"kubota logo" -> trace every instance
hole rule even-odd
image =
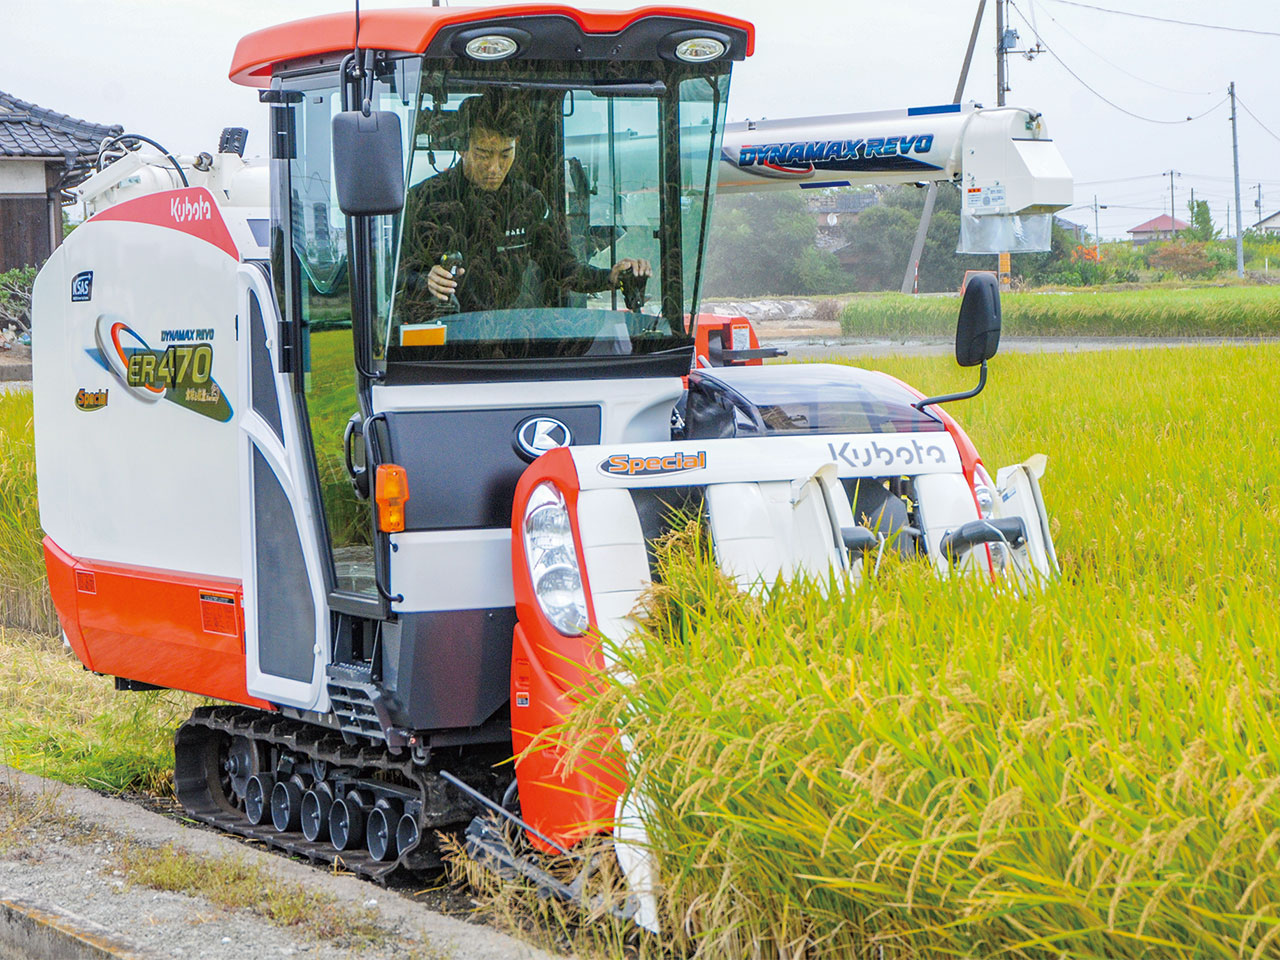
[[[644,477],[670,474],[706,468],[706,455],[704,450],[693,453],[676,453],[662,456],[634,457],[627,454],[616,454],[601,462],[598,467],[599,471],[608,476]]]
[[[212,206],[208,199],[198,196],[193,199],[186,197],[176,196],[171,199],[170,206],[170,212],[175,222],[180,223],[212,219]]]
[[[572,435],[568,426],[558,419],[542,416],[527,418],[517,426],[514,441],[517,450],[530,462],[542,454],[556,448],[571,445]]]

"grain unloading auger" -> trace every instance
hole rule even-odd
[[[176,735],[178,797],[196,818],[317,860],[338,860],[366,877],[437,863],[432,830],[465,825],[486,807],[524,826],[535,849],[570,848],[614,817],[621,780],[604,790],[542,751],[502,764],[560,718],[576,681],[603,663],[597,635],[626,636],[629,613],[651,577],[648,545],[666,531],[673,507],[692,507],[705,517],[718,562],[748,590],[801,574],[859,576],[885,549],[1020,584],[1053,574],[1053,553],[1033,461],[990,476],[959,426],[931,399],[880,373],[833,365],[767,366],[747,324],[697,314],[710,201],[722,154],[730,65],[751,53],[752,26],[734,18],[671,7],[602,14],[541,5],[363,13],[357,35],[349,15],[324,16],[251,34],[238,47],[231,78],[258,87],[272,117],[269,170],[240,160],[243,138],[228,130],[218,155],[151,165],[128,153],[83,186],[93,216],[55,252],[36,280],[34,357],[37,464],[49,581],[68,642],[85,665],[127,689],[182,688],[229,704],[199,709]],[[900,133],[756,145],[778,181],[834,166],[863,181],[910,170],[987,191],[982,217],[1041,215],[1070,201],[1037,114],[995,114],[954,107],[881,117]],[[981,278],[965,293],[956,357],[983,370],[999,339],[998,292]],[[478,820],[471,831],[472,851],[568,893]],[[981,174],[954,164],[968,132],[998,128]],[[641,895],[649,888],[641,845],[621,843],[618,854]],[[652,902],[640,895],[638,921],[653,925]]]

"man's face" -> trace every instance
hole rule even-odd
[[[480,128],[471,130],[468,147],[461,152],[464,174],[470,183],[481,190],[496,191],[503,184],[515,160],[517,139]]]

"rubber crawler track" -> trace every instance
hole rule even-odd
[[[337,864],[363,878],[383,882],[398,871],[421,871],[441,864],[431,837],[436,829],[463,827],[477,811],[472,800],[440,778],[431,764],[416,764],[408,755],[392,756],[381,744],[355,745],[345,742],[338,732],[245,706],[199,707],[175,734],[175,787],[179,801],[194,819],[316,863]],[[418,841],[390,861],[377,861],[364,849],[336,850],[329,842],[309,842],[300,831],[280,832],[268,820],[262,825],[252,824],[225,785],[221,763],[227,746],[235,736],[247,738],[264,756],[286,756],[293,762],[322,762],[333,774],[331,781],[339,795],[348,788],[415,796],[418,802]],[[502,785],[489,762],[475,758],[450,757],[444,768],[489,795],[500,794]]]

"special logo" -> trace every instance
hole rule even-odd
[[[108,388],[97,390],[88,390],[80,387],[75,397],[75,404],[78,410],[89,412],[106,408],[108,401]]]
[[[542,454],[559,447],[569,446],[572,442],[572,435],[567,425],[552,417],[538,416],[523,420],[516,428],[514,443],[516,449],[523,457],[531,462]]]
[[[706,454],[704,450],[693,453],[676,453],[662,456],[636,457],[624,453],[611,456],[598,465],[598,470],[607,476],[645,477],[671,474],[706,468]]]
[[[71,288],[71,302],[86,302],[92,300],[93,271],[81,271],[72,279]]]

